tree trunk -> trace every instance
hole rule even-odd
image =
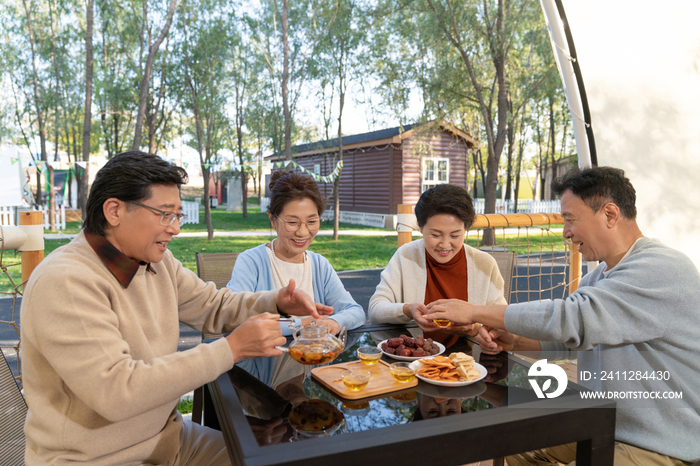
[[[281,83],[283,103],[284,127],[284,147],[285,159],[288,163],[292,161],[291,142],[291,128],[292,124],[288,93],[289,73],[289,37],[288,39],[289,25],[288,21],[289,9],[288,0],[283,0],[282,25],[283,57],[283,68],[282,83]]]
[[[243,218],[247,218],[247,177],[246,173],[244,169],[244,165],[242,143],[243,136],[242,131],[243,118],[241,116],[240,123],[237,115],[237,141],[239,156],[239,160],[241,168],[241,185],[242,207],[242,214]],[[242,109],[239,109],[238,112],[242,111]]]
[[[243,127],[245,119],[244,114],[246,106],[245,104],[246,92],[247,66],[246,61],[239,57],[235,57],[234,62],[239,63],[243,63],[243,68],[238,70],[237,76],[234,83],[236,114],[235,120],[236,124],[237,147],[239,159],[240,169],[242,209],[242,214],[243,218],[247,218],[247,175],[245,171],[243,148]]]
[[[338,68],[339,90],[339,105],[338,128],[338,163],[342,162],[343,158],[342,121],[346,90],[344,87],[344,65],[345,43],[341,37],[338,44]],[[338,242],[339,236],[339,189],[340,177],[342,168],[339,167],[338,175],[334,181],[333,191],[334,201],[334,221],[333,240]]]
[[[525,130],[525,122],[526,110],[524,105],[522,111],[522,117],[520,121],[518,147],[517,166],[515,172],[514,209],[514,213],[518,213],[518,205],[519,193],[520,179],[522,168],[522,163],[524,152]]]
[[[92,95],[93,73],[93,45],[92,40],[94,16],[94,0],[88,0],[86,16],[87,23],[86,30],[86,57],[85,88],[85,108],[83,130],[82,153],[82,159],[85,165],[79,180],[80,184],[78,191],[79,198],[78,202],[84,219],[86,215],[86,207],[88,191],[89,171],[90,140],[91,130],[91,111]]]
[[[258,193],[259,205],[263,204],[262,203],[262,190],[263,178],[262,173],[263,161],[262,142],[259,138],[259,142],[258,157],[259,157],[258,164]]]
[[[55,77],[54,102],[54,155],[53,160],[58,162],[59,158],[58,154],[59,146],[59,108],[61,99],[60,96],[60,69],[56,55],[55,46],[55,42],[56,32],[54,26],[53,7],[49,1],[50,28],[51,30],[51,58],[54,65]],[[49,206],[50,211],[49,215],[51,232],[55,232],[56,218],[55,216],[56,212],[55,177],[53,167],[49,167],[49,183],[52,189],[49,190],[50,195]]]
[[[38,87],[38,74],[36,64],[36,57],[34,32],[30,9],[26,0],[23,1],[27,22],[32,60],[32,78],[34,102],[39,129],[40,145],[40,155],[43,162],[47,162],[46,143],[46,133],[43,116]],[[36,199],[38,204],[43,205],[40,172],[37,167],[37,194]]]
[[[515,176],[514,209],[514,213],[518,213],[518,203],[519,195],[518,197],[520,181],[520,176],[522,168],[522,163],[524,152],[524,135],[522,131],[521,131],[519,143],[518,155],[517,160],[517,166]],[[521,125],[522,128],[525,125]]]
[[[209,192],[210,184],[210,173],[208,168],[205,168],[204,163],[201,163],[202,175],[203,175],[204,189],[203,197],[205,206],[205,223],[207,227],[207,231],[208,233],[207,237],[209,241],[213,241],[213,230],[211,214],[211,200]]]
[[[507,130],[507,168],[506,181],[505,194],[504,196],[505,200],[511,200],[512,181],[513,173],[514,131],[513,125],[515,121],[511,120]]]
[[[438,12],[432,0],[427,1],[447,38],[459,53],[467,69],[470,80],[474,89],[484,123],[488,146],[487,175],[485,186],[485,213],[494,213],[495,209],[498,180],[498,170],[500,158],[506,139],[507,111],[506,60],[506,44],[504,44],[504,0],[498,0],[496,20],[492,23],[487,24],[487,38],[489,42],[490,55],[494,66],[497,89],[497,119],[494,125],[491,115],[491,110],[487,104],[469,54],[461,40],[460,31],[453,20],[449,26]],[[493,229],[486,229],[482,238],[482,245],[493,245],[494,235]]]
[[[555,132],[555,115],[553,98],[550,96],[549,103],[550,134],[551,146],[551,151],[550,155],[551,159],[551,179],[549,180],[550,184],[556,177],[556,169],[555,146],[556,141]],[[554,196],[550,188],[550,193],[547,200],[553,200]]]
[[[154,44],[149,44],[149,49],[146,64],[139,88],[139,104],[135,129],[134,134],[134,140],[132,146],[132,150],[139,150],[140,148],[146,110],[146,106],[149,88],[150,76],[153,66],[155,56],[162,42],[165,38],[171,25],[175,10],[180,0],[171,0],[166,19],[165,24]],[[144,17],[144,23],[147,22],[147,17]]]

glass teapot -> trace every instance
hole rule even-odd
[[[322,325],[317,325],[315,321],[311,321],[308,325],[304,326],[300,325],[293,327],[293,333],[294,341],[289,345],[288,352],[293,359],[302,364],[309,365],[320,365],[325,364],[335,359],[344,350],[347,327],[343,327],[339,333],[339,338],[328,333],[328,328]]]

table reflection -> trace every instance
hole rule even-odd
[[[493,355],[481,354],[474,342],[461,338],[455,341],[442,340],[451,347],[444,354],[459,351],[471,355],[488,370],[488,376],[482,381],[462,387],[443,387],[422,382],[416,387],[371,398],[351,401],[342,399],[325,389],[310,376],[313,366],[300,365],[286,354],[272,358],[258,358],[239,362],[231,373],[231,379],[255,437],[259,445],[271,445],[300,439],[289,424],[288,417],[292,408],[307,400],[316,399],[325,400],[340,410],[345,418],[345,424],[334,435],[368,430],[446,416],[459,415],[508,405],[508,390],[518,387],[528,394],[524,398],[531,400],[534,395],[528,382],[526,368],[512,362],[504,355]],[[400,336],[397,330],[350,335],[345,349],[332,364],[357,360],[356,349],[361,346],[373,346],[389,337]],[[412,335],[420,335],[420,329],[408,329]],[[384,356],[384,360],[390,364],[394,360]],[[433,338],[441,336],[432,334]]]

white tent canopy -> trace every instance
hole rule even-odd
[[[700,269],[700,220],[698,204],[700,192],[700,30],[696,24],[700,11],[700,3],[693,0],[660,3],[625,0],[560,0],[570,28],[589,106],[598,165],[623,168],[637,190],[638,221],[645,235],[656,238],[690,256]],[[549,23],[561,22],[558,16],[553,18],[551,12],[558,12],[554,0],[541,0]],[[563,74],[571,73],[570,62],[563,65]],[[566,91],[578,92],[576,86],[569,84]],[[582,153],[579,158],[586,164],[588,154]],[[579,138],[584,137],[577,131],[577,146],[581,152]],[[580,110],[573,110],[573,118],[580,117]]]

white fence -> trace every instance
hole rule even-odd
[[[517,206],[518,213],[530,213],[534,212],[541,213],[559,213],[561,209],[561,205],[560,200],[543,201],[520,199]],[[499,200],[496,201],[496,213],[509,214],[514,213],[515,201],[513,200]],[[477,214],[483,214],[485,201],[482,199],[476,199],[474,202],[474,207]]]
[[[15,221],[16,215],[14,207],[6,207],[0,206],[0,225],[7,226],[15,226]]]
[[[0,224],[6,226],[14,226],[16,221],[17,211],[18,207],[0,207]],[[62,230],[66,228],[66,221],[65,206],[61,204],[56,210],[55,228],[59,230]],[[50,224],[48,212],[48,207],[43,207],[39,210],[42,212],[43,220],[43,225],[45,229],[50,229]],[[25,208],[21,208],[21,210],[26,210]]]
[[[349,223],[381,228],[395,228],[395,215],[390,215],[369,213],[355,212],[340,211],[339,222]],[[329,209],[324,212],[323,217],[325,221],[332,221],[334,218],[334,210]]]
[[[65,211],[65,207],[62,203],[55,211],[55,228],[58,230],[63,230],[66,228]],[[40,209],[43,215],[44,228],[49,230],[50,226],[49,215],[49,210],[48,206],[42,206]]]
[[[396,215],[389,215],[369,213],[341,211],[339,221],[347,223],[364,225],[382,228],[392,228],[392,222],[395,229],[396,219]],[[518,203],[517,209],[519,213],[530,213],[534,212],[543,213],[559,213],[561,209],[561,205],[560,200],[544,201],[521,199]],[[496,213],[514,213],[515,201],[496,200]],[[474,202],[474,207],[477,214],[484,214],[484,199],[476,199]],[[266,212],[270,202],[269,198],[263,197],[260,202],[261,212]],[[333,209],[329,209],[324,212],[323,217],[326,221],[331,221],[334,217]]]
[[[187,216],[185,224],[199,224],[199,214],[200,202],[194,201],[182,201],[182,213]]]

